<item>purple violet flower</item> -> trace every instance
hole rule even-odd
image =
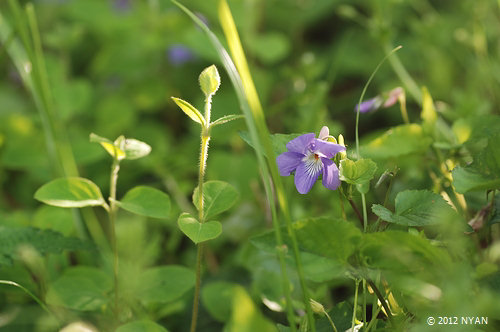
[[[169,59],[171,63],[175,66],[179,66],[194,59],[194,55],[191,51],[191,50],[184,46],[179,44],[174,44],[176,45],[173,45],[167,50]]]
[[[279,155],[276,160],[279,170],[281,176],[288,176],[295,171],[295,176],[294,180],[296,188],[300,194],[305,194],[309,192],[321,173],[322,173],[322,182],[325,187],[331,190],[335,190],[340,186],[339,171],[337,166],[332,159],[338,152],[345,150],[344,146],[315,138],[315,133],[309,133],[300,136],[287,143],[286,147],[288,151]]]
[[[355,108],[355,112],[357,112],[358,110],[358,105],[359,105],[359,112],[362,113],[366,113],[377,110],[380,106],[381,106],[382,102],[381,98],[377,96],[377,97],[372,98],[365,101],[360,104],[361,105],[357,104],[356,104]]]

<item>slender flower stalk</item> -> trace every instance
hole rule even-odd
[[[116,317],[118,314],[118,295],[119,291],[118,280],[118,266],[119,262],[118,257],[115,226],[116,222],[116,213],[117,209],[116,202],[116,189],[118,177],[118,173],[120,168],[118,156],[118,152],[116,147],[114,147],[114,151],[113,162],[111,168],[110,183],[110,187],[109,208],[108,213],[110,224],[110,240],[113,253],[113,264],[114,290],[114,312]]]

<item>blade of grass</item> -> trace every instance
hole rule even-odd
[[[290,237],[298,275],[303,295],[303,301],[306,309],[309,326],[312,331],[316,331],[314,318],[309,296],[305,281],[301,259],[299,253],[298,244],[292,223],[287,200],[285,194],[283,184],[277,168],[276,159],[273,148],[262,107],[253,81],[231,12],[226,0],[220,0],[218,9],[220,21],[239,74],[242,78],[243,90],[251,110],[253,119],[256,125],[261,143],[268,158],[268,169],[270,170],[275,190],[281,210],[285,218],[288,234]],[[278,232],[277,226],[275,231]]]
[[[6,19],[0,12],[0,40],[19,73],[25,87],[31,95],[41,119],[48,153],[55,177],[66,176],[78,176],[78,171],[64,125],[57,116],[50,90],[41,41],[34,8],[32,4],[27,4],[24,14],[17,0],[9,0],[9,5],[15,26],[14,30]],[[74,210],[73,214],[77,230],[82,237],[92,238],[100,245],[107,246],[104,234],[92,210],[87,209],[83,210]],[[85,217],[86,223],[83,222],[82,213]],[[13,38],[17,34],[19,38]]]
[[[276,231],[277,252],[282,274],[283,288],[287,304],[287,317],[292,331],[296,331],[295,322],[295,316],[293,311],[291,293],[289,286],[290,282],[287,275],[283,247],[283,243],[272,190],[272,186],[270,181],[269,170],[265,161],[260,141],[258,132],[243,85],[242,81],[236,68],[231,58],[219,40],[211,30],[195,15],[188,9],[176,1],[172,0],[172,2],[188,15],[206,34],[217,52],[223,64],[234,87],[249,130],[250,136],[254,143],[259,166],[263,175],[265,191],[270,203],[271,212],[272,214],[273,226]]]

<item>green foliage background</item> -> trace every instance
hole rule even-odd
[[[383,65],[367,91],[368,98],[402,85],[406,90],[410,122],[420,122],[422,85],[431,92],[440,120],[431,133],[409,135],[409,127],[397,127],[379,148],[373,146],[374,138],[403,123],[398,106],[361,116],[360,129],[363,156],[377,161],[376,180],[385,171],[400,168],[388,193],[388,204],[382,214],[370,214],[370,221],[407,218],[406,211],[399,211],[397,193],[422,189],[438,192],[433,176],[440,173],[429,150],[437,146],[449,156],[456,156],[454,175],[463,174],[457,188],[466,198],[468,210],[461,214],[437,212],[429,219],[411,234],[403,221],[385,233],[361,234],[354,225],[342,223],[338,195],[318,185],[306,196],[297,194],[291,177],[284,179],[293,217],[298,233],[311,294],[338,315],[352,309],[354,282],[345,277],[347,266],[366,271],[383,269],[399,304],[418,317],[406,316],[404,322],[413,331],[428,330],[426,316],[490,316],[490,324],[480,328],[491,332],[499,328],[498,297],[500,293],[498,199],[486,230],[469,236],[467,222],[488,203],[484,190],[498,187],[498,142],[500,90],[500,3],[492,0],[461,1],[383,0],[361,1],[319,0],[229,0],[271,132],[281,134],[315,132],[327,124],[332,135],[345,137],[349,155],[354,149],[354,108],[363,87],[378,62],[393,46],[404,45],[396,57],[417,84],[413,89],[395,63]],[[80,175],[95,182],[107,198],[110,158],[98,144],[89,143],[90,132],[113,139],[121,134],[146,142],[153,148],[148,158],[122,163],[117,191],[120,199],[134,185],[148,185],[169,193],[172,204],[169,215],[162,219],[139,217],[122,210],[118,216],[117,233],[123,282],[132,291],[124,296],[131,309],[121,321],[144,317],[174,331],[187,330],[192,291],[160,301],[154,289],[142,289],[136,280],[166,273],[160,265],[194,266],[195,249],[177,227],[177,218],[183,210],[196,215],[191,199],[197,178],[199,140],[198,125],[186,117],[169,97],[178,96],[202,110],[203,100],[197,80],[202,69],[214,63],[220,70],[222,85],[213,100],[212,118],[241,113],[234,90],[206,36],[170,1],[82,0],[34,0],[56,117],[64,124]],[[16,36],[3,37],[0,64],[0,279],[13,280],[42,295],[50,285],[64,285],[65,278],[75,277],[74,265],[101,267],[110,277],[112,260],[104,254],[97,260],[86,231],[76,225],[71,211],[42,205],[32,197],[36,190],[59,174],[50,159],[40,115],[6,49]],[[231,294],[247,305],[256,327],[268,328],[267,318],[286,325],[286,318],[262,303],[282,301],[282,287],[271,234],[261,234],[272,228],[267,201],[253,149],[245,141],[245,121],[233,121],[213,129],[206,179],[230,182],[240,194],[235,206],[220,216],[223,234],[206,246],[206,278],[199,327],[202,331],[241,330],[243,325],[230,314],[237,305],[218,299]],[[12,314],[9,327],[18,331],[52,331],[57,324],[21,291],[0,285],[0,311]],[[184,5],[199,14],[222,41],[215,1],[183,1]],[[9,245],[10,233],[25,236],[18,243],[29,243],[43,255],[28,259]],[[78,317],[106,330],[112,324],[98,314],[79,316],[71,310],[59,309],[66,322]],[[17,23],[7,1],[1,1],[0,12],[7,25],[15,27]],[[386,184],[369,192],[369,203],[384,204]],[[301,297],[291,254],[287,254],[295,300]],[[183,46],[191,55],[180,64],[172,59],[171,51]],[[438,301],[420,291],[430,284],[440,287],[443,295]],[[92,212],[99,224],[106,224],[104,211],[96,209]],[[97,292],[105,298],[110,288],[100,282]],[[105,300],[89,306],[99,311]],[[48,292],[46,300],[57,307],[57,303]],[[38,231],[42,244],[30,238]],[[138,293],[149,294],[138,305]],[[179,270],[188,281],[189,271]],[[357,220],[349,209],[349,220]]]

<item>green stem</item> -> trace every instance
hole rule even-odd
[[[390,310],[385,299],[380,291],[373,281],[366,279],[366,280],[370,286],[371,287],[381,303],[382,306],[385,310],[388,318],[392,326],[397,330],[393,320],[392,317],[392,315]]]
[[[333,321],[329,315],[326,311],[327,310],[323,310],[323,312],[329,321],[331,326],[332,326],[332,328],[334,332],[338,332],[338,331]]]
[[[356,313],[358,298],[358,290],[360,281],[361,280],[357,279],[355,281],[355,293],[354,298],[353,313],[352,320],[351,331],[354,331],[355,322],[356,318]]]
[[[360,222],[362,227],[364,227],[363,217],[362,216],[359,210],[354,202],[350,197],[348,200],[353,210],[358,218]]]
[[[110,196],[109,201],[110,207],[108,212],[110,224],[110,237],[113,254],[113,263],[114,289],[114,308],[115,316],[119,315],[118,314],[118,295],[119,291],[118,278],[118,257],[116,235],[115,225],[116,223],[116,213],[117,209],[116,202],[116,189],[118,177],[118,173],[120,168],[119,161],[116,156],[117,156],[117,151],[115,147],[115,156],[112,163],[110,179]]]
[[[46,306],[44,302],[39,299],[39,298],[26,288],[19,284],[15,282],[8,280],[0,280],[0,284],[3,284],[13,286],[21,289],[22,290],[37,302],[44,311],[45,311],[50,315],[54,317],[58,320],[59,320],[57,316]]]
[[[344,221],[347,221],[347,218],[344,205],[343,196],[341,188],[340,187],[338,191],[339,195],[339,199],[341,211],[342,217]]]
[[[367,319],[366,307],[367,301],[367,296],[366,279],[364,279],[362,280],[363,294],[363,326],[365,326]]]
[[[210,137],[209,128],[202,126],[201,138],[200,157],[198,184],[198,216],[200,224],[205,222],[203,192],[203,185],[209,146]],[[191,323],[190,331],[195,332],[196,328],[199,308],[199,301],[201,285],[202,269],[202,263],[204,246],[202,242],[197,245],[196,272],[196,278]],[[210,123],[210,111],[211,99],[209,96],[205,102],[205,119],[208,127]]]

